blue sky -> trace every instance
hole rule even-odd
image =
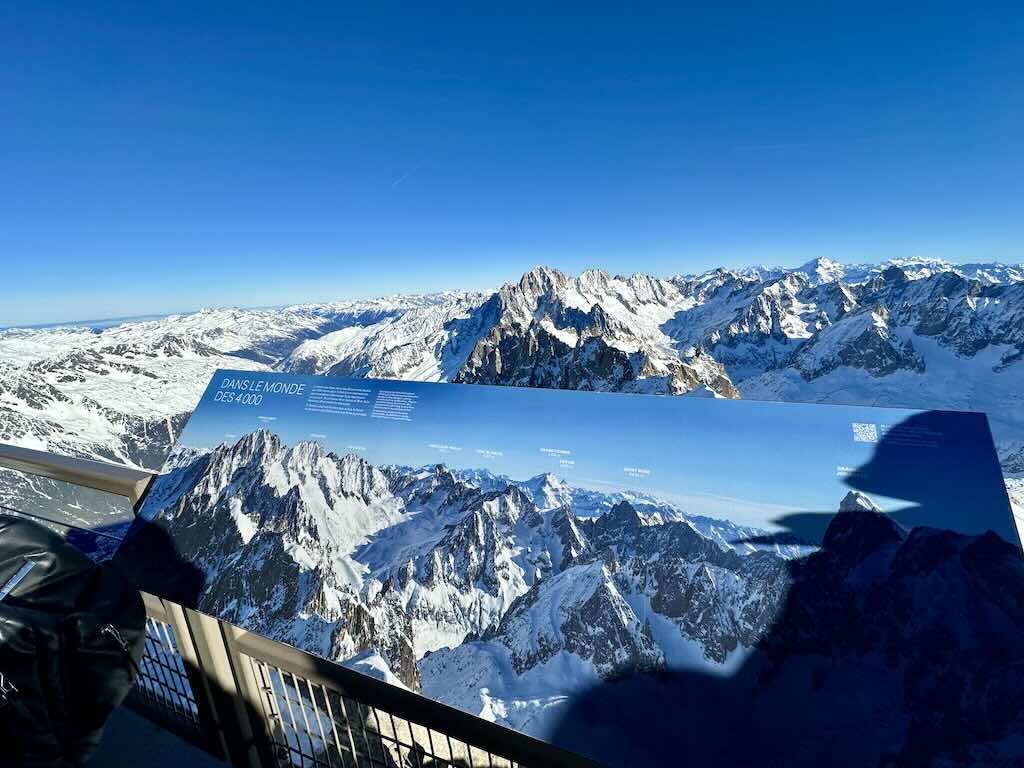
[[[767,528],[788,512],[832,513],[852,486],[865,491],[888,512],[927,505],[928,518],[915,521],[979,533],[991,527],[1005,534],[1012,530],[1008,502],[984,417],[978,414],[930,412],[929,430],[939,434],[937,447],[890,445],[866,481],[851,482],[840,467],[865,470],[878,454],[878,444],[854,441],[852,424],[901,425],[917,412],[909,410],[592,393],[485,386],[377,381],[218,371],[178,442],[204,450],[265,427],[291,445],[312,439],[336,454],[354,453],[375,464],[417,466],[441,463],[461,469],[486,469],[521,481],[549,471],[575,485],[600,490],[635,488],[675,502],[686,511]],[[417,399],[410,422],[306,411],[307,400],[313,386],[348,387],[367,390],[370,404],[381,390],[413,393]],[[265,394],[259,404],[218,401],[217,392],[246,392],[224,383],[244,380],[250,395],[256,381],[305,384],[302,394]]]
[[[519,4],[498,10],[481,4],[302,4],[149,2],[131,3],[5,3],[0,10],[0,253],[7,290],[0,306],[0,325],[164,312],[214,305],[264,305],[404,291],[493,287],[541,262],[573,272],[589,267],[668,274],[752,262],[797,264],[819,255],[859,261],[928,254],[953,260],[1024,260],[1024,117],[1022,7],[1018,4],[859,4],[846,13],[796,3],[783,10],[729,4],[720,11],[683,4]]]

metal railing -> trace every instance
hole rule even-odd
[[[226,753],[214,716],[205,679],[200,670],[200,662],[183,610],[173,603],[167,603],[147,593],[143,593],[147,616],[144,654],[139,666],[139,674],[136,684],[125,703],[131,709],[215,757],[224,758]]]
[[[104,462],[76,458],[0,443],[0,466],[27,473],[126,497],[134,504],[140,501],[154,476],[152,472]]]
[[[547,766],[594,768],[598,764],[532,738],[416,694],[150,594],[143,593],[147,614],[145,649],[138,680],[126,704],[138,713],[212,755],[239,767],[272,768],[540,768]],[[152,475],[122,467],[0,446],[0,466],[123,495],[138,504]]]
[[[145,598],[148,617],[146,650],[139,683],[127,704],[195,745],[236,765],[314,768],[514,768],[550,766],[592,766],[596,764],[523,735],[346,668],[147,594]]]

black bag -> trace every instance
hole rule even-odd
[[[141,595],[116,572],[93,561],[45,527],[18,517],[0,515],[0,766],[81,765],[97,747],[106,720],[131,689],[144,651],[145,611]]]

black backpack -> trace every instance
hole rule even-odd
[[[131,689],[143,654],[146,615],[141,595],[116,572],[93,561],[45,527],[20,517],[0,515],[0,766],[81,765],[97,747],[106,720]]]

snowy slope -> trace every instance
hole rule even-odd
[[[648,573],[667,565],[669,554],[737,574],[760,573],[762,560],[781,565],[785,559],[723,541],[731,524],[699,517],[699,526],[716,529],[715,537],[701,533],[682,511],[650,497],[645,502],[660,513],[642,515],[616,495],[599,502],[596,490],[584,493],[588,511],[607,510],[595,518],[581,521],[572,510],[577,490],[551,474],[517,482],[475,472],[468,483],[442,465],[419,468],[376,467],[355,456],[326,454],[313,441],[285,446],[274,433],[262,429],[208,451],[181,450],[147,499],[142,515],[166,527],[178,547],[207,578],[198,606],[228,620],[335,659],[374,649],[408,687],[419,685],[414,661],[472,638],[503,638],[519,671],[550,660],[555,638],[569,621],[579,636],[565,650],[596,647],[595,627],[606,624],[603,649],[587,657],[599,677],[643,657],[655,666],[662,661],[644,622],[634,615],[635,594],[659,607],[682,572]],[[541,639],[516,646],[524,627],[557,610],[562,612]],[[693,642],[720,645],[722,633],[735,634],[735,616],[717,632],[694,633]],[[694,590],[702,572],[687,565],[685,581]],[[363,613],[374,620],[368,628],[356,620]],[[381,627],[397,628],[398,634],[377,635]],[[538,506],[529,489],[540,499],[560,502]],[[721,598],[727,604],[736,588],[730,586]]]
[[[739,559],[674,525],[644,527],[630,510],[620,509],[606,527],[616,548],[540,584],[514,604],[498,628],[456,647],[427,655],[419,663],[425,693],[446,703],[621,766],[632,765],[643,754],[665,752],[640,723],[653,719],[660,735],[665,727],[689,728],[686,739],[714,738],[713,754],[722,755],[719,739],[733,739],[748,717],[786,720],[795,700],[801,713],[825,706],[842,733],[848,733],[841,711],[867,705],[856,717],[901,723],[894,733],[853,731],[861,742],[845,764],[859,765],[860,749],[877,749],[891,738],[932,755],[981,743],[976,759],[995,746],[1018,756],[1024,679],[1004,661],[1024,636],[1024,616],[1017,601],[1004,598],[998,584],[1024,579],[1018,550],[990,534],[978,538],[920,528],[908,533],[879,512],[869,498],[852,492],[841,503],[820,550],[791,568],[767,553]],[[623,717],[622,707],[630,707],[628,722],[642,729],[613,750],[583,739],[566,742],[565,717],[583,718],[581,734],[615,726]],[[781,732],[776,725],[752,733],[752,754],[764,750]],[[917,721],[935,737],[917,742],[903,731],[908,720]],[[695,699],[662,701],[658,695],[679,696],[673,685],[694,688]],[[960,716],[961,695],[977,718]],[[1004,682],[997,691],[984,682],[993,678]],[[607,711],[608,723],[586,719]],[[712,725],[725,717],[722,735]],[[698,717],[676,714],[696,708]],[[821,734],[805,739],[817,745]]]
[[[295,348],[279,366],[281,370],[296,373],[383,378],[404,378],[432,381],[449,380],[455,376],[487,324],[486,294],[445,294],[429,304],[411,307],[399,314],[389,315],[375,322],[354,324],[304,342]]]
[[[846,265],[822,258],[793,269],[754,267],[663,279],[648,275],[614,276],[595,269],[574,277],[540,266],[492,294],[457,292],[302,305],[276,310],[214,309],[93,331],[87,328],[8,329],[0,332],[0,441],[151,468],[158,468],[214,369],[222,367],[565,388],[980,410],[987,412],[1008,477],[1021,471],[1024,429],[1024,269],[1020,265],[980,264],[951,265],[932,258]],[[17,497],[12,483],[0,481],[0,500]],[[579,517],[588,516],[582,495],[575,499]]]
[[[0,440],[57,452],[157,469],[216,368],[267,370],[282,363],[304,341],[347,327],[362,328],[413,310],[451,303],[450,293],[430,296],[395,297],[322,305],[304,305],[272,311],[227,309],[211,310],[142,322],[130,322],[97,332],[84,328],[9,329],[0,332]]]
[[[595,270],[573,277],[540,266],[493,294],[452,292],[291,307],[274,311],[222,309],[125,324],[97,332],[82,328],[0,330],[0,376],[3,440],[155,467],[173,434],[172,420],[189,412],[210,372],[218,366],[273,368],[295,372],[631,391],[821,400],[833,392],[846,401],[929,406],[945,391],[944,405],[989,409],[1001,394],[1016,389],[1023,335],[1021,267],[995,264],[954,265],[923,259],[846,266],[822,258],[792,270],[755,268],[665,279],[642,275],[619,277]],[[1021,416],[1013,408],[996,435],[1003,442],[1013,439]],[[936,341],[949,355],[924,358],[927,340]],[[43,406],[33,389],[54,387]],[[884,326],[885,339],[867,332]],[[799,372],[802,385],[785,372]]]
[[[505,725],[548,739],[561,719],[590,690],[622,678],[685,672],[727,679],[780,648],[798,657],[810,643],[831,643],[841,662],[850,653],[857,664],[892,652],[892,641],[908,659],[948,665],[946,656],[927,657],[930,628],[937,622],[964,631],[972,649],[968,674],[990,679],[1002,656],[990,656],[986,637],[974,637],[940,607],[983,605],[986,625],[1024,628],[1016,603],[991,585],[1016,582],[1019,552],[990,533],[973,539],[948,532],[900,528],[865,495],[851,491],[840,503],[820,548],[787,546],[752,548],[736,541],[765,534],[718,520],[694,517],[659,498],[580,489],[551,474],[521,479],[500,477],[481,469],[452,472],[442,464],[422,467],[373,466],[357,456],[326,454],[313,441],[287,446],[272,432],[261,430],[208,450],[181,450],[150,495],[143,513],[166,530],[207,578],[196,604],[211,614]],[[922,606],[920,619],[895,621],[886,638],[842,623],[846,610],[875,611],[874,590],[897,607],[879,611],[884,618],[916,600]],[[848,628],[855,647],[822,634]],[[815,612],[782,618],[809,600]],[[986,726],[997,737],[1006,723],[994,717]]]

